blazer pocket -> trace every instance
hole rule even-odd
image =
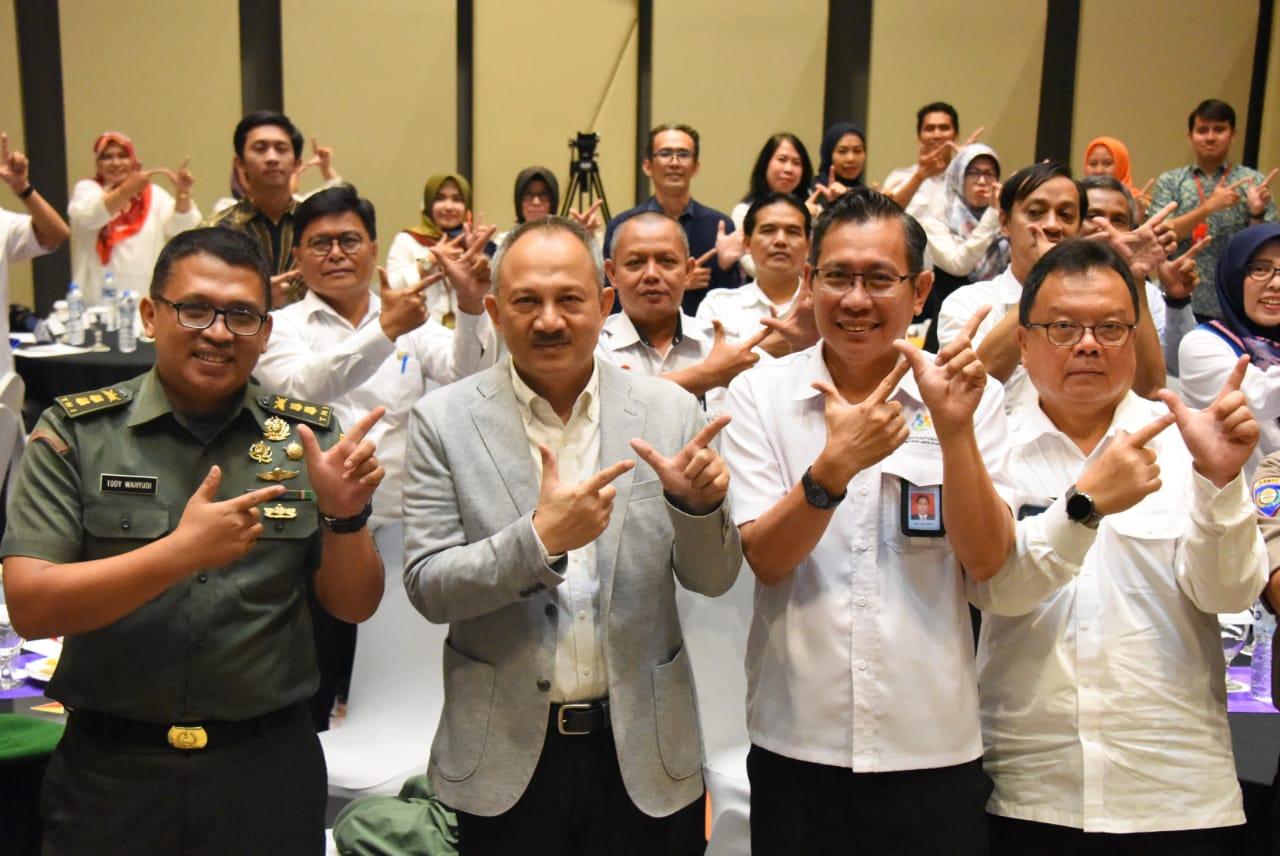
[[[692,675],[685,648],[683,646],[671,660],[654,668],[652,674],[659,754],[666,772],[674,779],[681,780],[700,772],[702,768],[702,758],[699,722],[693,686]]]
[[[491,665],[468,657],[456,650],[450,641],[446,640],[443,657],[445,693],[445,701],[440,724],[432,748],[436,767],[445,778],[454,781],[464,780],[476,772],[483,755],[496,685],[496,669]]]
[[[654,478],[633,484],[629,496],[628,502],[638,502],[643,500],[663,496],[663,488],[660,479]]]

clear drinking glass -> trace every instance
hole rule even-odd
[[[1252,630],[1252,615],[1248,612],[1219,616],[1223,655],[1226,668],[1247,644]],[[1249,687],[1240,682],[1231,680],[1228,675],[1226,679],[1228,693],[1247,691]]]
[[[24,641],[20,635],[14,630],[9,618],[8,610],[6,605],[0,603],[0,689],[11,689],[19,685],[23,681],[17,675],[12,666],[12,661],[21,649]]]

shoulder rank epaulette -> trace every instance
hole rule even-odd
[[[259,396],[258,401],[261,406],[270,412],[310,424],[322,428],[329,428],[332,422],[332,406],[317,404],[274,394],[264,394]]]
[[[93,413],[120,406],[132,400],[133,394],[130,390],[118,387],[109,387],[95,390],[55,397],[55,402],[62,407],[67,417],[74,419]]]

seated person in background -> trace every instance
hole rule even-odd
[[[865,133],[860,126],[850,122],[833,124],[824,135],[820,150],[820,164],[807,203],[813,213],[825,207],[853,188],[865,186],[864,173],[867,154]]]
[[[258,111],[245,116],[237,125],[233,134],[235,164],[244,180],[246,196],[234,205],[217,212],[205,220],[204,225],[233,229],[251,235],[263,246],[271,263],[274,306],[281,307],[299,298],[303,288],[292,270],[292,249],[295,243],[293,219],[298,202],[293,198],[293,179],[303,147],[303,135],[284,114],[270,111]]]
[[[515,179],[514,192],[514,200],[516,216],[516,226],[530,220],[539,219],[557,214],[560,200],[558,180],[550,169],[540,166],[530,166],[520,171]],[[509,232],[498,233],[492,240],[495,245],[500,246]]]
[[[0,209],[0,298],[5,306],[9,303],[8,272],[11,264],[23,262],[50,253],[68,239],[70,228],[29,181],[29,161],[22,152],[10,151],[7,133],[0,133],[0,179],[17,197],[27,209],[27,215]],[[9,336],[9,312],[0,313],[0,378],[13,373],[13,360]]]
[[[1146,218],[1146,213],[1152,199],[1148,192],[1154,183],[1154,179],[1149,180],[1142,189],[1135,187],[1133,180],[1128,149],[1121,141],[1112,137],[1102,136],[1090,141],[1086,147],[1084,170],[1084,177],[1110,177],[1120,182],[1135,200],[1136,215],[1134,219],[1134,227]]]
[[[679,222],[684,231],[695,265],[686,286],[682,305],[685,312],[694,313],[708,288],[738,287],[743,280],[738,260],[746,253],[742,238],[727,215],[698,203],[691,195],[691,182],[700,169],[700,138],[696,130],[687,125],[665,124],[651,129],[648,138],[648,154],[641,167],[652,180],[655,193],[645,202],[614,217],[607,225],[603,247],[607,259],[613,246],[613,235],[624,222],[644,211],[663,213]]]
[[[202,217],[191,196],[192,177],[185,160],[177,170],[163,167],[143,170],[132,141],[118,132],[105,132],[94,141],[95,177],[76,182],[67,209],[71,229],[72,281],[78,283],[87,305],[102,304],[105,275],[110,272],[117,292],[129,289],[140,295],[147,291],[156,259],[169,237],[199,224]],[[176,198],[150,180],[153,176],[162,175],[173,184]]]
[[[959,130],[958,114],[954,107],[944,102],[934,102],[924,106],[917,112],[918,162],[914,165],[893,170],[884,181],[885,192],[910,214],[922,222],[926,215],[940,213],[944,203],[945,191],[944,173],[958,147],[956,143]],[[979,127],[963,145],[974,143],[984,129]]]
[[[778,133],[768,139],[759,154],[751,175],[749,192],[732,210],[730,215],[736,231],[741,232],[748,209],[756,202],[771,193],[787,193],[801,196],[811,188],[814,177],[812,163],[804,144],[793,133]],[[749,251],[738,261],[746,275],[754,277],[758,273]]]
[[[1190,406],[1203,407],[1212,402],[1242,355],[1249,356],[1249,364],[1240,387],[1261,426],[1261,437],[1249,471],[1265,456],[1280,450],[1280,224],[1270,223],[1251,226],[1230,238],[1218,261],[1214,285],[1223,318],[1202,324],[1183,336],[1179,351],[1179,368],[1183,395]]]
[[[770,331],[762,327],[739,343],[731,344],[727,338],[740,338],[737,330],[727,330],[719,321],[704,322],[684,313],[681,307],[686,281],[693,267],[684,233],[677,222],[659,212],[642,212],[624,222],[614,233],[610,256],[604,268],[621,304],[623,312],[609,316],[600,335],[597,355],[619,367],[671,380],[700,398],[708,398],[708,393],[725,387],[735,376],[755,364],[760,356],[752,351]],[[708,404],[709,412],[718,413],[719,393]]]
[[[1001,169],[995,151],[984,144],[976,143],[964,147],[952,160],[945,173],[945,198],[940,210],[924,214],[918,219],[928,238],[928,257],[934,267],[934,284],[922,313],[913,322],[931,321],[925,340],[925,349],[936,352],[938,344],[936,319],[943,300],[959,287],[970,282],[991,280],[1004,270],[1009,261],[1009,241],[1001,235],[999,198]]]
[[[812,298],[801,279],[808,253],[811,218],[808,208],[790,193],[770,192],[757,199],[747,211],[743,226],[748,252],[758,273],[755,280],[735,289],[716,289],[709,292],[699,307],[696,318],[705,323],[720,321],[725,331],[734,331],[733,340],[755,337],[759,332],[758,325],[763,324],[775,331],[761,341],[760,348],[775,357],[813,346],[818,338],[812,319]]]
[[[1200,102],[1187,119],[1188,136],[1195,159],[1192,165],[1180,167],[1160,175],[1152,192],[1151,210],[1157,210],[1170,203],[1178,204],[1171,221],[1179,241],[1179,250],[1184,252],[1207,234],[1214,239],[1197,258],[1201,281],[1208,287],[1198,289],[1193,295],[1193,309],[1200,320],[1223,318],[1214,286],[1217,261],[1233,235],[1251,225],[1277,221],[1277,211],[1269,186],[1278,171],[1274,169],[1265,177],[1258,171],[1239,164],[1230,164],[1227,159],[1236,131],[1235,109],[1223,101],[1211,99]]]
[[[986,581],[967,580],[970,600],[984,611],[978,655],[985,770],[995,782],[989,805],[992,856],[1106,854],[1229,854],[1232,838],[1224,828],[1245,822],[1228,726],[1217,613],[1247,609],[1266,582],[1265,555],[1242,471],[1258,438],[1258,426],[1239,391],[1242,362],[1204,411],[1190,410],[1169,390],[1161,390],[1162,404],[1143,400],[1132,392],[1137,360],[1134,336],[1140,300],[1126,263],[1104,243],[1076,240],[1056,245],[1031,269],[1019,308],[1018,342],[1029,380],[1010,403],[1010,456],[1005,470],[1016,486],[1017,548],[1000,571]]]
[[[391,244],[386,257],[386,269],[391,289],[399,290],[409,288],[425,278],[436,268],[436,260],[430,249],[446,238],[452,241],[461,240],[462,247],[467,249],[476,237],[472,233],[473,224],[471,186],[463,176],[451,173],[430,175],[424,187],[421,222],[397,234]],[[429,315],[432,319],[450,329],[454,328],[459,310],[458,300],[453,283],[446,276],[429,284],[424,294]],[[473,273],[483,282],[488,283],[488,260],[496,250],[496,245],[486,239],[481,253],[471,258],[470,265]]]
[[[1015,309],[1022,297],[1022,284],[1035,263],[1055,244],[1078,235],[1082,214],[1087,208],[1087,195],[1065,165],[1045,161],[1020,170],[1002,185],[1000,196],[1002,234],[1010,241],[1010,266],[993,279],[960,287],[941,303],[938,321],[938,341],[943,348],[956,337],[976,310],[987,304],[992,307],[972,337],[982,361],[991,375],[1006,384],[1006,400],[1013,400],[1018,387],[1025,379],[1017,343],[1018,318]],[[1141,336],[1135,390],[1141,395],[1152,395],[1165,384],[1164,363],[1157,334]],[[1168,231],[1167,226],[1157,237],[1156,228],[1162,220],[1154,219],[1136,232],[1128,233],[1137,249],[1125,247],[1142,278],[1156,265],[1155,256],[1164,261],[1162,238]],[[1148,312],[1137,320],[1139,325],[1152,323]]]
[[[322,751],[303,703],[318,686],[306,592],[343,621],[364,621],[383,596],[384,569],[366,525],[370,499],[384,474],[365,435],[381,411],[341,427],[328,406],[279,396],[249,381],[272,328],[268,261],[258,241],[229,229],[197,229],[180,233],[161,250],[150,292],[139,304],[144,329],[156,342],[156,364],[148,373],[111,388],[63,398],[41,416],[25,455],[2,546],[5,593],[14,628],[28,639],[64,635],[64,649],[47,691],[70,710],[65,733],[48,764],[43,794],[44,853],[320,853],[325,841],[326,774]]]
[[[275,313],[272,337],[256,369],[256,378],[273,391],[295,398],[329,402],[343,424],[353,424],[359,415],[383,405],[387,411],[367,436],[377,444],[387,477],[377,496],[370,524],[383,556],[401,555],[401,512],[407,423],[410,409],[431,385],[447,384],[492,363],[496,349],[482,303],[487,286],[471,277],[465,258],[454,262],[450,245],[441,244],[430,251],[452,271],[459,307],[457,330],[451,331],[427,317],[423,292],[440,272],[399,292],[390,288],[383,270],[380,295],[369,292],[378,255],[374,207],[350,185],[341,185],[315,193],[299,205],[294,219],[299,241],[292,254],[307,291],[301,300]],[[336,695],[347,683],[356,630],[318,609],[312,609],[323,684],[311,704],[318,731],[324,729]],[[466,252],[475,254],[480,244]]]
[[[1154,332],[1158,336],[1168,372],[1177,375],[1177,353],[1182,337],[1195,326],[1194,315],[1190,307],[1190,296],[1199,283],[1195,260],[1197,249],[1175,260],[1166,260],[1155,268],[1157,282],[1147,278],[1139,290],[1140,314],[1150,316],[1153,329],[1139,323],[1139,352],[1145,352],[1150,343],[1144,344],[1140,341]],[[1128,233],[1137,227],[1137,204],[1127,188],[1117,179],[1099,175],[1085,177],[1079,183],[1085,188],[1088,205],[1079,235],[1085,237],[1101,233],[1106,229]],[[1100,224],[1096,218],[1101,218],[1106,224]]]

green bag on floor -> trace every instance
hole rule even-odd
[[[437,799],[426,775],[417,775],[406,780],[398,796],[374,796],[357,799],[342,809],[336,817],[332,832],[335,845],[341,856],[457,856],[457,817]]]

